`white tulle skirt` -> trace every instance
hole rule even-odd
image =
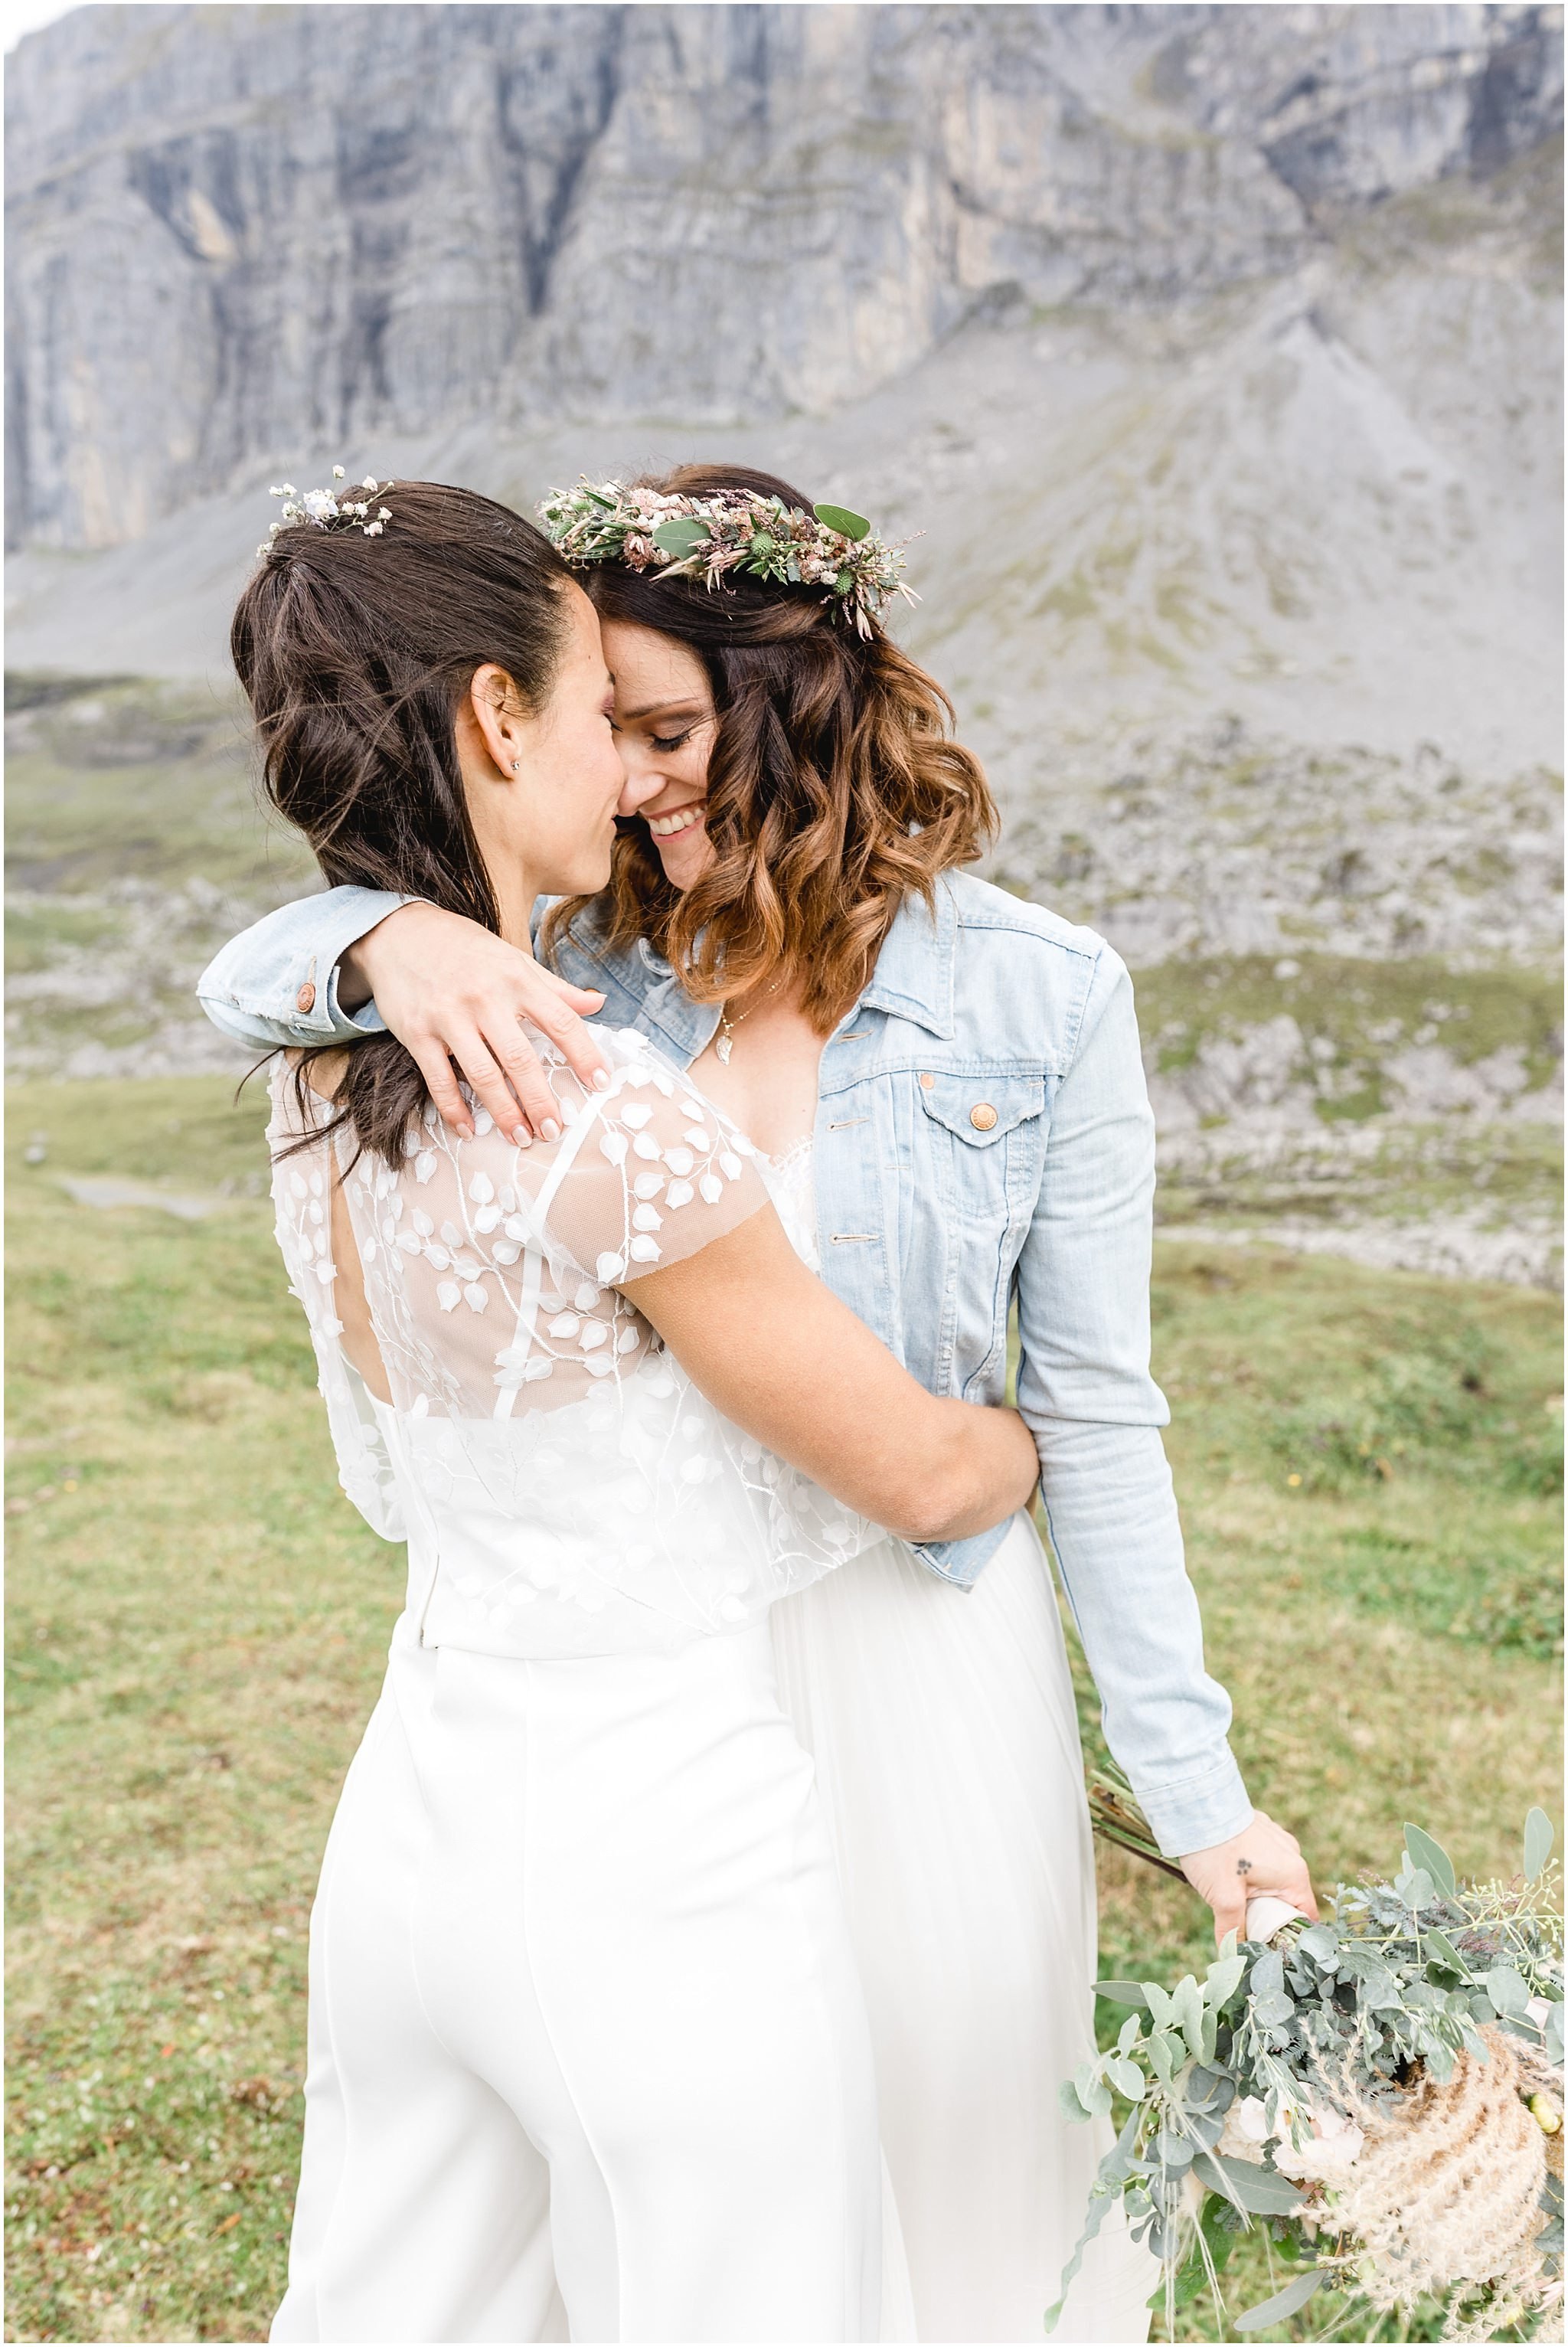
[[[1020,1514],[970,1594],[946,1586],[891,1539],[772,1611],[782,1696],[813,1757],[839,1864],[873,2035],[883,2144],[908,2264],[916,2335],[926,2342],[1037,2341],[1083,2220],[1090,2182],[1109,2135],[1061,2116],[1057,2088],[1091,2048],[1096,1921],[1091,1844],[1069,1665],[1048,1563],[1030,1521]],[[1157,2267],[1110,2220],[1088,2257],[1056,2331],[1062,2342],[1143,2341]]]

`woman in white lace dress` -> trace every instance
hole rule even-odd
[[[957,1533],[1000,1521],[1032,1482],[1032,1448],[1012,1414],[932,1399],[803,1266],[776,1223],[749,1143],[637,1034],[606,1034],[604,1081],[587,1087],[543,1044],[554,1110],[537,1142],[477,1112],[462,1139],[444,1129],[405,1051],[389,1037],[278,1067],[272,1124],[279,1242],[310,1323],[344,1488],[379,1532],[408,1542],[408,1590],[382,1696],[344,1787],[313,1920],[306,2143],[280,2340],[840,2340],[909,2334],[896,2228],[886,2241],[871,2048],[835,1870],[805,1755],[776,1699],[768,1611],[877,1539],[875,1524]],[[367,514],[321,507],[276,535],[235,616],[234,658],[258,719],[272,798],[311,838],[330,880],[375,882],[472,911],[522,945],[536,895],[603,885],[621,784],[596,618],[544,540],[513,515],[464,493],[410,484]]]

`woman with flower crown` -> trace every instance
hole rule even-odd
[[[1008,1518],[1034,1483],[1034,1448],[1016,1414],[930,1397],[804,1266],[778,1224],[750,1141],[639,1033],[604,1029],[598,1075],[585,1083],[537,1036],[552,1112],[538,1140],[472,1107],[461,1138],[443,1127],[414,1061],[388,1034],[279,1060],[272,1125],[278,1238],[309,1322],[343,1486],[377,1531],[408,1543],[408,1590],[381,1698],[343,1791],[313,1918],[305,2144],[281,2340],[851,2340],[913,2334],[879,2155],[872,2052],[839,1884],[808,1758],[777,1700],[768,1610],[884,1535],[960,1537]],[[235,613],[232,652],[255,714],[271,798],[308,836],[330,881],[380,884],[475,917],[525,954],[538,895],[600,892],[609,878],[615,821],[657,785],[622,774],[598,618],[561,558],[529,523],[464,490],[370,483],[375,496],[292,497]]]
[[[786,482],[724,466],[632,485],[584,483],[540,508],[548,531],[586,578],[615,676],[617,739],[637,815],[620,826],[609,888],[548,907],[540,940],[559,978],[440,909],[348,889],[282,910],[227,948],[200,985],[217,1023],[257,1040],[345,1036],[388,1025],[417,1057],[434,1102],[458,1130],[470,1120],[453,1062],[495,1115],[548,1128],[520,1017],[544,1027],[585,1072],[594,1046],[574,1014],[600,1003],[669,1053],[745,1127],[797,1249],[933,1393],[994,1401],[1005,1388],[1009,1306],[1019,1311],[1019,1403],[1038,1446],[1049,1531],[1102,1696],[1106,1734],[1162,1840],[1208,1900],[1222,1934],[1263,1890],[1315,1911],[1295,1840],[1249,1804],[1226,1739],[1230,1706],[1203,1666],[1201,1633],[1158,1430],[1168,1413],[1147,1368],[1153,1140],[1127,972],[1104,941],[966,875],[995,819],[979,764],[950,739],[946,698],[883,631],[878,610],[901,584],[899,558],[847,509],[813,506]],[[1049,1569],[1028,1514],[966,1541],[880,1542],[772,1613],[782,1686],[825,1793],[872,2031],[884,2145],[906,2241],[919,2336],[995,2341],[1035,2333],[1074,2239],[1100,2145],[1061,2119],[1056,2088],[1091,2048],[1094,1881],[1071,1687]],[[1143,2338],[1151,2266],[1107,2226],[1060,2321],[1062,2337]]]

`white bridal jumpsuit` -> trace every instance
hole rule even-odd
[[[638,1035],[599,1032],[613,1068],[610,1091],[587,1094],[558,1060],[549,1070],[566,1131],[559,1143],[518,1150],[479,1112],[476,1139],[457,1142],[430,1110],[397,1167],[361,1155],[343,1188],[392,1404],[374,1402],[342,1352],[333,1252],[333,1149],[286,1070],[274,1079],[273,1150],[313,1137],[274,1169],[278,1236],[311,1325],[344,1488],[380,1532],[408,1541],[408,1604],[395,1631],[384,1688],[343,1788],[312,1922],[305,2146],[279,2341],[840,2341],[909,2332],[881,2310],[882,2183],[869,2033],[814,1768],[777,1700],[768,1610],[879,1536],[716,1414],[614,1284],[710,1245],[765,1201],[753,1151]]]

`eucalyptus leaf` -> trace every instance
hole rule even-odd
[[[1194,1975],[1186,1974],[1180,1982],[1172,2000],[1173,2018],[1179,2023],[1190,2052],[1198,2061],[1205,2058],[1202,2031],[1204,2010],[1202,1993]]]
[[[816,504],[814,507],[815,518],[825,527],[837,532],[853,542],[859,542],[869,535],[871,525],[867,519],[850,509],[831,504]]]
[[[1310,2268],[1298,2274],[1281,2291],[1267,2300],[1235,2318],[1234,2328],[1244,2333],[1270,2328],[1288,2319],[1301,2310],[1329,2277],[1321,2268]]]
[[[1204,2004],[1217,2008],[1225,2004],[1240,1983],[1246,1972],[1247,1961],[1244,1955],[1233,1954],[1211,1963],[1204,1984],[1203,1993]]]
[[[1113,2147],[1102,2158],[1099,2171],[1099,2181],[1102,2184],[1125,2184],[1134,2172],[1136,2165],[1136,2141],[1141,2114],[1135,2109],[1124,2123]]]
[[[1281,1990],[1253,1999],[1251,2009],[1253,2018],[1258,2024],[1267,2027],[1276,2026],[1294,2019],[1296,2011],[1294,2001]]]
[[[1318,1922],[1301,1933],[1296,1944],[1298,1951],[1304,1952],[1321,1965],[1337,1960],[1340,1950],[1338,1935],[1332,1926]]]
[[[1406,1866],[1396,1878],[1394,1888],[1399,1899],[1407,1908],[1418,1912],[1434,1902],[1437,1893],[1436,1885],[1432,1877],[1423,1867]]]
[[[1145,2091],[1145,2080],[1143,2073],[1133,2062],[1112,2055],[1105,2061],[1105,2072],[1112,2085],[1126,2098],[1135,2102],[1141,2100]]]
[[[1094,1993],[1113,2003],[1147,2011],[1151,2010],[1149,1999],[1143,1987],[1133,1982],[1111,1979],[1103,1979],[1094,1982]]]
[[[1457,1888],[1456,1871],[1447,1854],[1432,1837],[1421,1828],[1407,1823],[1403,1829],[1408,1864],[1414,1869],[1423,1870],[1445,1897],[1452,1897]]]
[[[1554,2065],[1562,2065],[1564,2058],[1564,2004],[1560,1999],[1551,2005],[1544,2025],[1545,2048],[1549,2058]]]
[[[1186,2083],[1186,2096],[1189,2106],[1197,2109],[1212,2108],[1220,2112],[1227,2110],[1235,2097],[1237,2090],[1235,2079],[1224,2069],[1199,2065],[1193,2069]]]
[[[1283,1958],[1279,1952],[1270,1949],[1253,1963],[1248,1989],[1255,1998],[1279,1993],[1283,1989],[1284,1976]]]
[[[1118,2052],[1125,2056],[1138,2041],[1141,2034],[1141,2023],[1137,2014],[1130,2014],[1122,2025],[1116,2041]]]
[[[1156,1983],[1144,1983],[1143,1986],[1143,2000],[1159,2030],[1167,2030],[1174,2024],[1174,2001],[1171,1993]],[[1103,1983],[1100,1991],[1103,1993]]]
[[[1524,1981],[1513,1967],[1501,1964],[1492,1966],[1485,1976],[1484,1985],[1499,2017],[1523,2019],[1528,2015],[1529,1991]]]
[[[1194,2174],[1210,2188],[1255,2215],[1289,2216],[1303,2207],[1303,2195],[1285,2178],[1255,2163],[1200,2151],[1192,2161]]]
[[[681,559],[689,557],[698,546],[708,542],[710,535],[709,526],[694,517],[676,517],[661,523],[652,533],[652,541],[661,550]]]
[[[1135,2109],[1122,2128],[1112,2151],[1102,2160],[1097,2177],[1097,2189],[1091,2192],[1083,2229],[1061,2278],[1058,2299],[1044,2315],[1044,2331],[1049,2337],[1060,2320],[1070,2287],[1079,2272],[1086,2250],[1098,2233],[1111,2208],[1122,2197],[1117,2188],[1129,2172],[1140,2115]],[[1129,2215],[1134,2196],[1127,2196]]]
[[[1435,1958],[1441,1967],[1457,1974],[1462,1979],[1469,1978],[1469,1967],[1445,1934],[1435,1928],[1426,1932],[1423,1936],[1425,1947],[1430,1960]]]
[[[1184,2168],[1191,2164],[1194,2157],[1193,2145],[1184,2137],[1163,2128],[1153,2139],[1153,2155],[1163,2168]]]
[[[1071,2123],[1082,2123],[1090,2118],[1091,2113],[1084,2104],[1074,2083],[1071,2080],[1061,2082],[1058,2088],[1059,2106],[1064,2116]]]
[[[1070,2287],[1080,2270],[1085,2251],[1097,2235],[1116,2196],[1108,2194],[1102,2197],[1091,2197],[1083,2229],[1061,2278],[1059,2297],[1044,2316],[1044,2327],[1047,2337],[1052,2333],[1062,2311]]]
[[[1147,2043],[1152,2065],[1162,2083],[1168,2086],[1173,2080],[1182,2055],[1182,2042],[1166,2030],[1157,2030]]]
[[[1532,1806],[1527,1816],[1524,1831],[1523,1867],[1526,1881],[1536,1881],[1544,1869],[1554,1841],[1554,1832],[1551,1821],[1540,1808]]]

